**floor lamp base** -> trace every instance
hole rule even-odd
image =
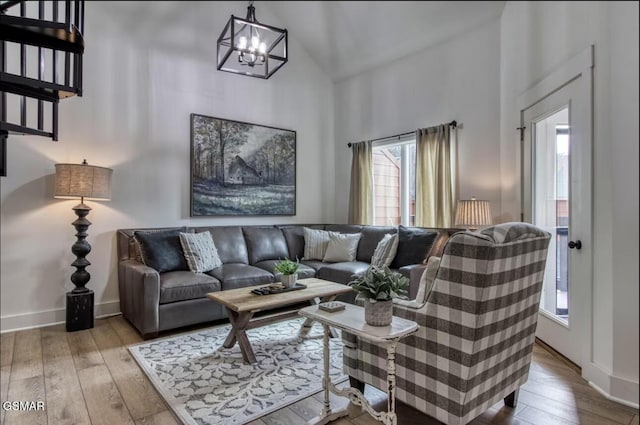
[[[80,293],[67,292],[66,297],[66,331],[71,332],[81,330],[89,329],[94,327],[94,293],[91,289],[86,292]]]

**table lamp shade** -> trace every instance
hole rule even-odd
[[[473,196],[471,200],[458,200],[455,222],[455,226],[465,226],[474,229],[492,224],[491,212],[490,207],[490,202],[485,200],[477,200]]]
[[[108,168],[87,165],[86,161],[82,164],[55,164],[56,172],[54,197],[59,198],[87,198],[95,200],[111,200],[111,178],[113,170]]]

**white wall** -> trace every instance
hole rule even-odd
[[[519,118],[516,101],[517,96],[551,73],[564,62],[594,43],[595,49],[594,83],[593,218],[594,265],[593,284],[593,349],[588,363],[583,366],[583,375],[611,396],[638,405],[639,322],[638,315],[638,132],[638,2],[508,2],[501,17],[500,94],[502,212],[507,217],[518,219],[520,198],[517,149]]]
[[[335,140],[336,182],[344,182],[336,187],[336,219],[343,222],[347,221],[351,154],[345,143],[399,134],[456,120],[464,125],[458,132],[459,150],[459,197],[466,200],[475,195],[478,199],[490,199],[495,220],[501,220],[500,214],[499,107],[499,73],[500,31],[499,20],[494,20],[473,30],[413,55],[337,83],[335,87]]]
[[[85,158],[92,164],[113,168],[113,201],[101,203],[86,201],[93,209],[87,218],[94,223],[88,230],[92,251],[89,255],[91,279],[87,287],[95,291],[96,315],[119,312],[115,244],[115,229],[145,226],[208,225],[334,221],[333,189],[334,185],[333,104],[332,83],[294,39],[289,41],[290,61],[268,81],[216,71],[216,39],[231,14],[244,16],[246,5],[234,2],[86,2],[86,51],[84,57],[84,97],[61,100],[60,106],[60,141],[56,143],[41,137],[10,136],[8,142],[8,176],[0,179],[1,199],[1,329],[6,330],[64,320],[65,293],[74,287],[69,278],[74,269],[69,264],[76,258],[69,250],[75,240],[72,208],[77,201],[53,199],[54,164],[61,162],[79,163]],[[189,218],[190,112],[289,129],[297,131],[297,215],[292,217],[216,218]],[[280,25],[265,5],[256,4],[261,21]]]

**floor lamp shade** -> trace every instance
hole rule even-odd
[[[76,230],[77,241],[71,247],[72,253],[76,256],[76,260],[70,265],[77,269],[71,276],[71,280],[75,287],[72,291],[67,293],[66,314],[66,331],[74,331],[88,329],[93,327],[94,313],[94,292],[85,287],[90,279],[90,273],[85,269],[92,264],[86,259],[92,248],[87,240],[87,230],[92,223],[86,218],[92,208],[84,204],[84,199],[111,200],[111,182],[112,170],[108,168],[91,166],[84,160],[82,164],[55,164],[56,169],[54,197],[59,198],[80,198],[81,202],[72,209],[78,218],[72,224]]]
[[[56,172],[54,197],[59,198],[86,198],[96,200],[111,200],[111,178],[113,170],[108,168],[87,165],[85,160],[83,164],[55,164]]]
[[[483,226],[492,225],[492,220],[491,215],[490,202],[486,200],[477,200],[473,196],[471,200],[459,200],[457,206],[455,221],[455,225],[458,226],[467,227],[471,229],[477,229]]]

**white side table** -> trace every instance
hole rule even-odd
[[[345,310],[332,313],[320,310],[318,306],[312,306],[301,309],[298,314],[319,322],[323,325],[324,332],[323,345],[324,367],[323,387],[324,393],[324,405],[322,413],[308,422],[307,425],[323,425],[348,414],[346,408],[334,410],[330,407],[329,390],[335,394],[349,398],[352,403],[362,406],[372,417],[386,425],[397,425],[397,419],[395,411],[395,387],[396,383],[395,370],[395,352],[398,341],[402,338],[414,333],[419,329],[417,323],[394,316],[391,324],[387,326],[371,326],[366,324],[364,317],[364,309],[358,306],[347,304]],[[329,372],[329,340],[330,332],[329,327],[336,328],[353,334],[360,338],[386,346],[388,362],[387,378],[388,386],[388,412],[376,412],[369,402],[360,391],[354,388],[339,389],[330,381]]]

